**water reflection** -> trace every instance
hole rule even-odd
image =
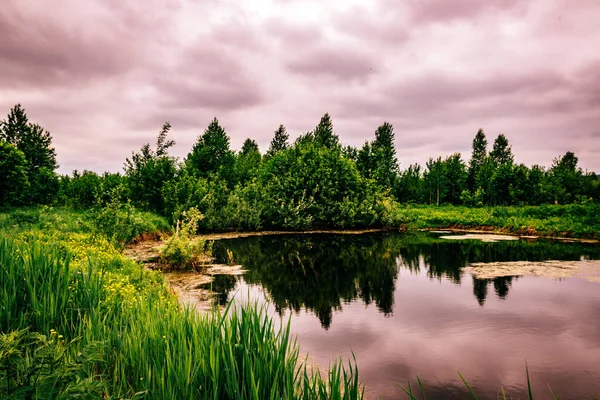
[[[520,241],[485,243],[477,241],[459,242],[446,241],[426,234],[395,234],[381,233],[365,235],[302,235],[268,236],[223,240],[215,243],[214,250],[217,260],[223,262],[227,259],[226,250],[232,251],[236,262],[243,265],[248,271],[243,278],[247,284],[260,284],[267,292],[277,311],[282,314],[287,310],[298,312],[303,309],[309,310],[317,316],[323,328],[329,329],[335,311],[341,310],[343,304],[360,299],[367,305],[374,303],[378,310],[388,317],[394,313],[395,290],[400,268],[406,269],[413,274],[425,273],[430,280],[448,280],[457,285],[461,284],[464,278],[463,267],[473,262],[564,260],[579,260],[581,256],[600,258],[598,247],[575,244],[566,245],[547,241],[528,242]],[[519,277],[504,277],[492,279],[476,279],[472,278],[473,294],[479,306],[484,306],[492,285],[498,299],[507,299],[512,283]],[[226,277],[213,282],[213,289],[219,292],[219,302],[224,305],[236,283],[235,277]]]

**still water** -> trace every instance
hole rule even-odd
[[[379,233],[358,235],[302,235],[268,236],[215,241],[214,252],[219,262],[226,262],[228,249],[236,262],[249,271],[242,276],[219,276],[212,285],[221,303],[251,299],[268,301],[271,311],[287,320],[291,315],[291,330],[297,337],[302,353],[308,353],[311,360],[325,368],[332,359],[356,356],[360,377],[370,398],[393,399],[408,398],[397,385],[416,384],[416,375],[422,379],[429,399],[467,398],[467,393],[457,373],[461,372],[482,399],[496,398],[502,386],[511,398],[526,398],[526,362],[536,399],[551,398],[548,386],[563,399],[591,399],[600,396],[600,284],[576,277],[561,280],[518,276],[481,280],[475,278],[463,268],[473,262],[600,259],[600,246],[539,241],[534,242],[520,241],[489,243],[477,241],[447,241],[430,234],[403,234]]]

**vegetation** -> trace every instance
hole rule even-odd
[[[149,271],[123,256],[116,246],[118,242],[91,230],[94,220],[91,213],[44,209],[17,210],[0,216],[4,230],[0,232],[0,334],[0,397],[23,398],[151,398],[162,399],[185,398],[224,398],[241,399],[288,398],[311,399],[316,398],[357,399],[362,397],[354,363],[344,366],[337,361],[326,374],[309,370],[290,334],[289,325],[275,326],[265,310],[256,306],[201,315],[191,310],[183,309],[169,292],[159,273]]]
[[[200,266],[202,262],[210,260],[212,243],[207,244],[204,240],[198,238],[194,238],[198,223],[203,218],[196,208],[192,208],[183,214],[184,220],[178,222],[174,234],[167,239],[164,246],[160,251],[160,262],[165,268],[178,269],[195,269]]]
[[[168,154],[175,141],[168,139],[170,124],[166,122],[159,132],[154,149],[148,143],[124,162],[124,174],[85,171],[59,177],[56,173],[56,154],[52,147],[50,134],[38,125],[30,123],[23,108],[17,104],[0,126],[1,182],[0,206],[46,203],[84,209],[109,207],[113,203],[132,207],[164,216],[173,225],[189,208],[196,208],[204,216],[197,226],[200,231],[233,230],[396,227],[414,218],[413,204],[446,205],[475,207],[585,204],[597,204],[600,199],[600,179],[597,174],[582,171],[574,154],[570,151],[555,159],[551,168],[517,164],[507,137],[498,134],[490,151],[485,133],[480,129],[475,136],[471,158],[467,164],[458,153],[443,157],[431,158],[424,167],[414,164],[401,171],[396,155],[393,125],[385,122],[375,130],[374,139],[358,149],[342,145],[329,114],[325,114],[313,130],[302,135],[291,144],[285,126],[279,126],[265,155],[260,153],[257,143],[249,137],[237,153],[230,148],[230,140],[224,128],[215,117],[200,136],[185,159],[181,161]],[[589,230],[561,225],[553,227],[526,226],[541,232],[570,232],[574,235],[591,236]],[[472,214],[485,217],[475,225],[487,225],[493,219],[485,218],[487,211],[474,210]],[[428,209],[425,220],[433,221],[437,212]],[[510,230],[520,230],[506,221],[497,221]]]
[[[125,160],[123,173],[83,171],[61,176],[56,173],[58,166],[50,132],[30,121],[19,103],[0,124],[0,207],[7,212],[0,214],[0,347],[0,395],[27,399],[43,393],[52,397],[127,398],[362,398],[354,364],[334,363],[326,376],[308,372],[305,361],[299,360],[297,346],[289,336],[289,326],[275,327],[264,310],[254,307],[201,316],[180,307],[165,286],[160,275],[147,271],[121,254],[122,247],[150,232],[160,234],[181,220],[160,258],[166,264],[194,267],[210,249],[191,238],[197,231],[382,227],[500,227],[508,231],[599,238],[600,177],[578,167],[578,158],[570,151],[554,160],[551,168],[516,164],[507,137],[499,135],[488,153],[486,134],[480,129],[473,142],[473,153],[467,165],[459,154],[429,159],[424,168],[415,164],[401,171],[396,155],[393,126],[385,121],[361,149],[343,146],[328,113],[323,116],[317,126],[291,143],[284,125],[279,126],[264,157],[253,139],[247,139],[239,153],[232,150],[226,130],[215,117],[182,161],[170,155],[169,122],[162,126],[153,149],[148,143]],[[373,277],[365,276],[361,289],[383,309],[391,307],[386,293],[368,292]],[[303,303],[318,311],[325,326],[332,308],[328,299],[312,299]],[[299,307],[301,299],[288,306]],[[382,267],[389,276],[389,265]]]

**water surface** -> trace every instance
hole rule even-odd
[[[564,260],[600,259],[600,246],[556,243],[547,241],[483,243],[476,241],[445,241],[432,235],[379,233],[359,235],[302,235],[266,236],[215,241],[214,251],[219,261],[224,262],[230,249],[235,261],[249,271],[243,276],[219,276],[212,288],[219,292],[218,302],[225,304],[233,298],[243,302],[248,295],[255,299],[267,299],[273,312],[284,318],[291,316],[291,326],[302,351],[323,366],[338,357],[356,356],[360,377],[372,397],[387,399],[407,398],[396,384],[416,383],[416,375],[423,379],[429,399],[465,398],[467,393],[456,372],[460,371],[482,398],[495,398],[501,387],[514,398],[526,398],[525,365],[527,361],[536,399],[549,398],[548,385],[564,399],[594,398],[600,394],[600,285],[577,277],[559,280],[516,276],[479,280],[462,269],[474,262]]]

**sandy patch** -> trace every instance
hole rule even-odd
[[[600,283],[600,260],[582,261],[562,261],[552,260],[550,261],[538,261],[534,262],[528,261],[502,262],[480,263],[473,263],[464,269],[471,273],[475,278],[482,279],[491,279],[499,277],[512,276],[532,276],[555,279],[573,277],[581,277],[590,281]]]
[[[454,235],[440,236],[439,239],[454,240],[479,240],[483,242],[490,242],[490,243],[502,241],[510,241],[519,240],[519,237],[515,236],[504,235],[490,234],[466,234],[462,235]]]

